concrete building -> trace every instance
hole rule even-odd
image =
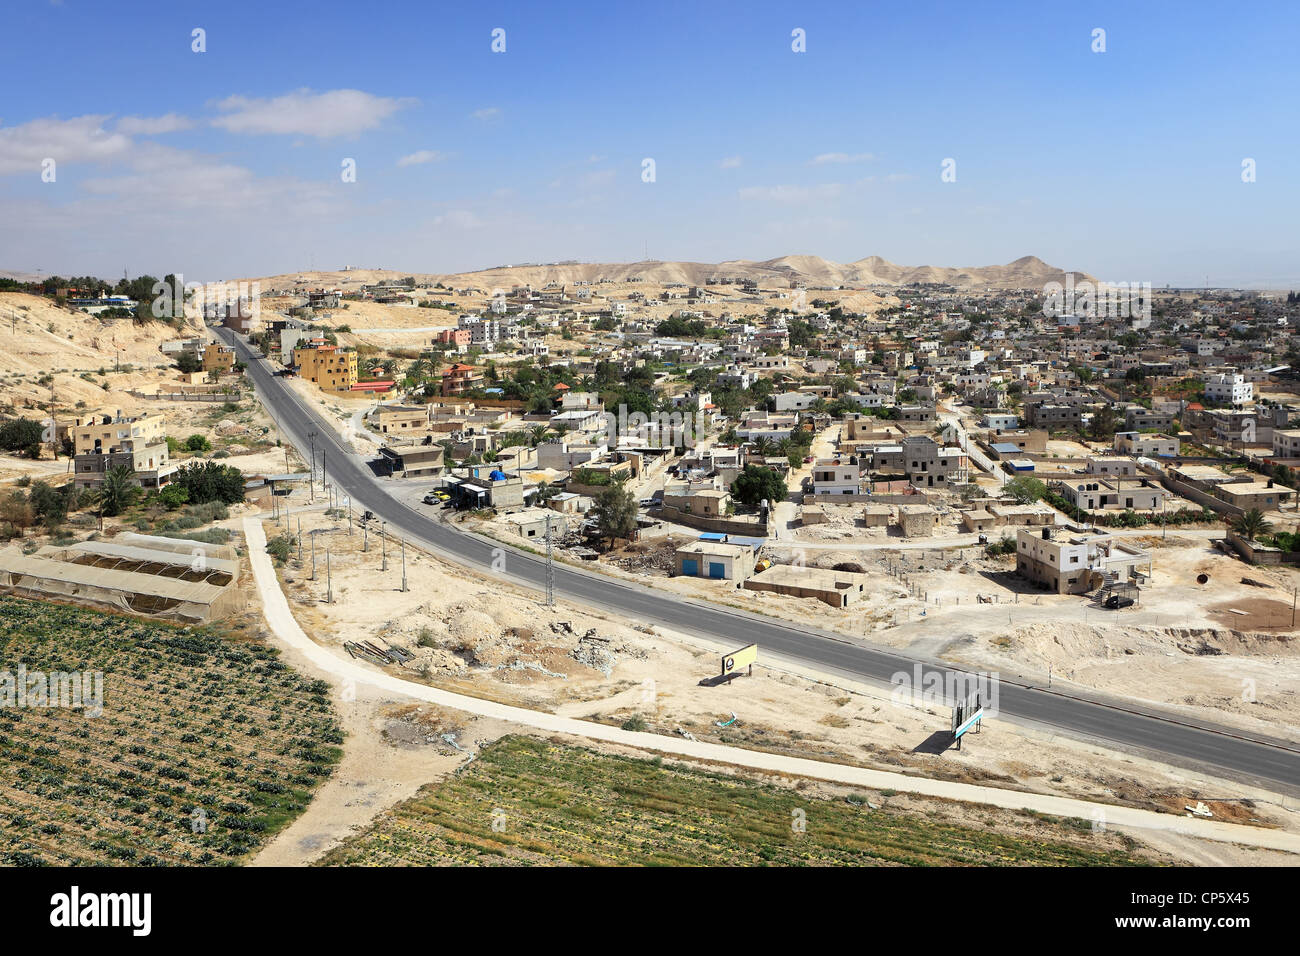
[[[1254,386],[1242,373],[1233,371],[1217,373],[1206,376],[1203,383],[1206,400],[1216,404],[1239,407],[1252,401],[1254,393]]]
[[[423,433],[427,431],[430,423],[428,405],[381,405],[372,413],[372,421],[381,434],[399,434],[419,432]]]
[[[1272,480],[1262,481],[1231,482],[1218,485],[1213,492],[1220,499],[1243,510],[1258,509],[1262,511],[1280,510],[1283,504],[1296,493],[1289,488],[1275,484]]]
[[[923,504],[903,504],[898,507],[898,523],[904,537],[928,537],[934,535],[937,525],[938,513],[933,507]]]
[[[674,555],[675,571],[677,575],[708,578],[718,580],[743,581],[753,574],[755,566],[755,553],[752,547],[713,540],[698,540],[679,547]]]
[[[1114,482],[1099,480],[1071,479],[1052,483],[1052,487],[1075,507],[1085,511],[1106,510],[1124,510],[1147,511],[1158,509],[1167,496],[1166,490],[1144,479],[1128,487]]]
[[[462,395],[482,387],[483,383],[483,374],[476,367],[457,362],[445,369],[442,374],[441,392],[442,396],[447,397]]]
[[[1287,429],[1285,430],[1274,430],[1272,445],[1274,458],[1290,460],[1300,459],[1300,429]]]
[[[744,587],[750,590],[774,592],[796,597],[817,599],[835,608],[844,608],[863,598],[869,578],[864,574],[836,571],[803,566],[774,565],[744,581]]]
[[[70,431],[76,454],[97,453],[142,447],[165,441],[165,423],[161,417],[143,413],[138,416],[126,416],[118,409],[114,415],[94,415],[75,419]]]
[[[981,420],[982,427],[995,431],[1008,430],[1018,429],[1020,422],[1020,416],[1014,412],[999,410],[987,411]]]
[[[349,392],[358,381],[358,360],[356,351],[346,351],[335,345],[322,345],[313,347],[298,347],[293,350],[293,363],[302,377],[318,385],[322,390],[338,392]]]
[[[858,495],[861,490],[860,468],[856,457],[851,456],[846,462],[833,459],[820,459],[814,465],[812,471],[812,484],[813,494],[819,496],[842,495]]]
[[[1099,587],[1108,580],[1130,580],[1150,572],[1151,558],[1149,553],[1123,543],[1111,536],[1080,532],[1058,535],[1052,527],[1038,529],[1020,529],[1017,533],[1017,570],[1020,575],[1059,594],[1084,594]]]
[[[1181,442],[1175,437],[1162,434],[1150,434],[1134,431],[1116,432],[1114,439],[1115,451],[1132,456],[1154,458],[1179,456],[1181,449]]]
[[[1137,473],[1137,463],[1135,459],[1124,457],[1090,457],[1085,464],[1085,473],[1092,475],[1102,475],[1110,477],[1134,477]]]
[[[545,541],[549,518],[549,526],[553,540],[567,533],[569,525],[568,518],[554,510],[542,508],[528,508],[522,511],[505,516],[506,523],[522,538]]]
[[[1129,431],[1154,431],[1164,433],[1172,430],[1175,416],[1171,411],[1150,409],[1140,406],[1130,406],[1125,411],[1125,429]]]
[[[869,528],[876,527],[887,527],[891,521],[893,512],[891,506],[883,504],[868,504],[864,506],[863,515],[864,526]]]
[[[904,475],[913,485],[928,487],[944,486],[965,480],[967,473],[967,457],[962,448],[943,446],[927,435],[914,435],[904,439],[898,444],[877,446],[873,453],[871,467],[874,472],[891,475]]]

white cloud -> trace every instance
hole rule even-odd
[[[843,185],[838,183],[828,183],[811,186],[783,185],[764,187],[746,187],[739,190],[739,199],[788,203],[808,202],[836,197],[843,191]]]
[[[809,161],[809,165],[844,164],[871,161],[875,157],[869,153],[850,154],[841,152],[832,152],[820,154]]]
[[[156,117],[125,116],[118,120],[115,126],[116,131],[130,136],[139,135],[156,135],[189,129],[194,126],[194,121],[175,112]]]
[[[730,156],[722,159],[719,163],[719,167],[723,169],[730,169],[740,167],[742,163],[742,158],[739,156]]]
[[[40,174],[42,160],[52,157],[57,163],[106,162],[124,157],[135,145],[129,137],[118,131],[109,132],[103,127],[108,115],[88,115],[69,119],[41,118],[17,126],[0,127],[0,174],[28,172],[35,176]]]
[[[318,93],[305,88],[275,98],[257,99],[234,95],[216,103],[217,108],[227,114],[211,121],[213,125],[234,133],[268,134],[302,134],[322,138],[354,135],[377,126],[396,111],[415,102],[411,100],[378,96],[358,90],[344,89]]]
[[[443,154],[437,151],[429,150],[421,150],[416,152],[402,157],[397,161],[397,165],[401,167],[413,165],[418,165],[441,160],[445,158]]]
[[[487,107],[476,110],[471,114],[472,118],[484,121],[497,118],[501,115],[501,110],[497,107]]]

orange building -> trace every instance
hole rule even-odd
[[[318,385],[322,390],[338,392],[350,392],[358,381],[358,363],[356,351],[344,351],[334,344],[307,348],[294,348],[293,353],[293,362],[302,377]]]
[[[483,382],[483,374],[473,366],[458,363],[448,367],[442,374],[442,393],[443,397],[461,395],[480,387]]]

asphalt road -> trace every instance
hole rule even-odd
[[[1008,681],[1004,676],[999,682],[999,717],[1030,722],[1060,732],[1183,766],[1201,768],[1245,783],[1300,795],[1300,744],[1170,715],[1098,695],[1067,694]],[[757,642],[762,651],[817,669],[889,685],[893,675],[922,669],[923,681],[953,672],[949,668],[895,651],[862,646],[843,637],[677,596],[555,563],[554,593],[581,604],[609,610],[632,620],[698,634],[738,647]],[[545,560],[447,526],[395,500],[356,454],[342,446],[334,427],[307,406],[240,337],[228,329],[216,329],[217,335],[236,349],[260,395],[282,431],[306,457],[313,441],[318,462],[323,457],[327,476],[352,499],[354,510],[365,508],[387,523],[392,532],[472,568],[490,572],[504,558],[504,576],[541,590],[546,584]]]

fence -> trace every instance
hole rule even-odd
[[[131,396],[144,400],[214,402],[219,403],[230,402],[234,403],[243,400],[244,396],[243,392],[221,393],[192,393],[188,392],[146,393],[130,391]]]
[[[716,518],[688,513],[674,507],[666,506],[652,512],[650,516],[706,531],[744,536],[765,537],[767,533],[767,525],[765,521],[734,518]]]

